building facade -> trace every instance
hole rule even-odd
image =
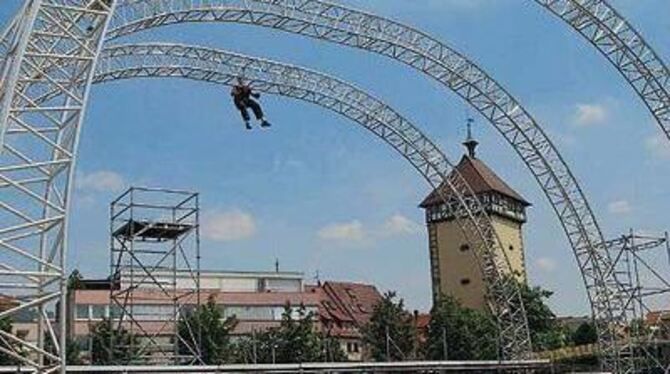
[[[429,231],[429,245],[433,296],[435,300],[442,295],[448,295],[456,298],[466,307],[481,310],[487,309],[485,284],[471,245],[461,230],[459,219],[446,209],[443,199],[455,198],[446,186],[440,186],[438,190],[432,191],[419,206],[425,210],[426,223]],[[499,177],[481,160],[475,156],[478,142],[474,140],[468,126],[468,137],[464,144],[467,149],[456,169],[470,185],[491,218],[494,229],[500,240],[502,246],[500,255],[507,256],[513,276],[522,282],[526,282],[526,276],[523,235],[523,225],[526,221],[526,209],[530,204]]]
[[[233,338],[248,337],[263,330],[279,326],[287,304],[291,306],[296,319],[301,306],[314,315],[315,329],[336,338],[350,361],[360,361],[366,359],[360,329],[368,321],[373,310],[382,297],[374,286],[354,283],[328,281],[312,285],[305,284],[303,274],[295,272],[225,272],[203,271],[201,275],[200,299],[202,303],[213,297],[225,317],[235,316],[238,322],[233,332]],[[110,282],[106,280],[82,280],[69,296],[69,320],[68,333],[70,338],[78,342],[83,352],[90,352],[91,344],[89,333],[95,324],[117,312],[110,305]],[[173,305],[159,292],[148,287],[140,292],[146,293],[139,304],[131,305],[133,318],[138,319],[143,331],[167,338],[172,330],[160,319]],[[177,283],[185,294],[192,291],[194,283],[189,274],[178,274]],[[189,303],[196,304],[195,294],[189,296]]]

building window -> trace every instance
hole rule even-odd
[[[76,306],[76,318],[79,319],[88,319],[90,318],[89,313],[89,305],[87,304],[79,304],[77,305]]]
[[[29,335],[30,331],[27,329],[17,329],[16,332],[16,336],[22,339],[24,339]]]
[[[467,278],[463,278],[463,280],[462,278],[460,282],[461,284],[462,285],[466,285],[470,284],[471,280]]]
[[[115,318],[119,318],[122,316],[123,312],[123,310],[121,306],[117,305],[111,305],[110,310],[110,317]]]
[[[91,319],[102,319],[106,317],[106,305],[92,305],[91,308]]]
[[[510,250],[508,251],[513,251],[514,250],[514,246],[510,245],[508,249]]]
[[[460,251],[462,252],[466,252],[470,250],[470,248],[468,244],[464,244],[460,246]]]
[[[359,344],[355,342],[354,344],[353,342],[353,351],[354,353],[358,353],[359,351]]]

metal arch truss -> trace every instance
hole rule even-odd
[[[539,4],[543,6],[568,24],[584,37],[606,57],[630,84],[652,113],[670,141],[670,71],[667,66],[659,56],[634,28],[606,0],[534,0]]]
[[[493,314],[497,319],[501,340],[501,353],[504,358],[528,359],[532,352],[526,316],[516,282],[510,275],[510,268],[488,214],[467,183],[437,146],[409,121],[384,103],[350,84],[317,72],[294,66],[214,49],[173,44],[140,44],[115,46],[103,50],[95,77],[95,82],[144,77],[179,77],[227,85],[235,84],[236,77],[243,76],[256,90],[285,96],[313,103],[336,112],[358,123],[391,146],[401,155],[436,189],[440,186],[447,186],[457,198],[444,198],[445,207],[464,219],[458,220],[465,235],[474,243],[476,256],[488,287],[489,303]]]
[[[576,179],[547,135],[519,102],[485,72],[465,57],[439,41],[419,31],[391,20],[330,3],[316,0],[210,0],[206,2],[195,0],[134,0],[120,1],[108,34],[109,39],[163,25],[190,22],[232,22],[262,26],[361,49],[386,56],[410,66],[434,79],[463,98],[490,122],[510,144],[531,171],[555,211],[572,247],[582,274],[597,326],[604,369],[625,372],[631,370],[633,352],[619,342],[630,340],[626,328],[628,321],[625,304],[626,295],[612,270],[612,260],[600,244],[605,241],[585,196]]]
[[[27,2],[23,10],[3,36],[2,81],[0,92],[0,293],[11,298],[10,307],[0,313],[0,318],[28,315],[37,323],[37,342],[30,342],[26,336],[0,331],[0,352],[11,357],[23,366],[28,366],[39,372],[64,372],[65,348],[65,324],[54,320],[54,315],[65,316],[66,285],[64,244],[67,240],[67,216],[75,151],[94,65],[113,9],[110,0],[36,0]],[[48,100],[37,102],[47,91],[50,95]]]

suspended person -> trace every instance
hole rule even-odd
[[[264,117],[262,109],[259,103],[255,101],[252,97],[257,99],[260,98],[260,94],[253,92],[250,86],[245,84],[241,78],[237,78],[237,84],[231,89],[231,96],[233,97],[233,101],[236,107],[240,112],[244,121],[246,129],[251,130],[252,128],[250,124],[250,117],[248,111],[249,107],[253,111],[254,115],[259,122],[261,127],[270,127],[271,125]]]

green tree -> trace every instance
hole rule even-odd
[[[296,313],[290,304],[286,304],[282,316],[282,320],[279,327],[269,329],[257,333],[239,342],[238,347],[238,361],[245,363],[291,363],[337,361],[346,361],[346,356],[342,350],[338,341],[334,338],[316,331],[314,327],[314,320],[315,316],[312,312],[308,312],[302,304],[298,309]]]
[[[551,310],[547,304],[548,299],[553,295],[552,291],[546,290],[539,287],[531,287],[524,283],[519,283],[519,287],[525,309],[534,350],[539,351],[558,349],[567,345],[570,339],[569,332],[557,323],[556,316]]]
[[[345,362],[349,359],[346,354],[342,348],[339,341],[336,337],[330,336],[329,333],[320,333],[319,338],[321,348],[320,355],[318,361],[323,362]]]
[[[238,322],[235,317],[224,318],[221,310],[217,305],[213,297],[210,297],[206,304],[198,306],[192,313],[184,313],[178,322],[178,331],[180,336],[184,337],[186,341],[180,340],[178,345],[180,353],[190,355],[197,352],[198,335],[200,335],[201,358],[206,365],[217,365],[232,362],[234,356],[233,345],[230,338],[231,333],[236,326]]]
[[[11,366],[20,364],[20,360],[17,359],[7,354],[0,352],[0,366]],[[6,333],[12,333],[12,319],[8,317],[0,318],[0,330]],[[18,345],[14,344],[10,341],[6,342],[12,345],[8,348],[5,343],[0,343],[3,348],[7,348],[11,350],[15,351],[21,356],[25,355],[24,354]]]
[[[431,310],[431,318],[428,328],[428,334],[424,350],[426,358],[432,360],[491,360],[497,358],[498,334],[497,328],[494,322],[488,314],[463,307],[458,301],[451,297],[442,297]]]
[[[572,333],[572,339],[573,343],[577,346],[582,345],[592,344],[597,342],[597,333],[595,325],[593,323],[585,322],[580,324],[578,328]]]
[[[373,359],[377,361],[399,361],[412,358],[416,348],[416,331],[411,313],[406,310],[402,299],[396,301],[396,292],[387,292],[381,301],[374,308],[370,321],[362,328],[363,342],[369,350]]]
[[[66,339],[66,363],[70,365],[80,365],[84,363],[81,357],[81,350],[78,343],[75,341],[70,339]],[[54,346],[53,341],[49,335],[45,334],[44,342],[44,346],[46,351],[55,355],[56,354],[56,350]]]
[[[136,352],[131,350],[131,346],[138,347],[138,339],[122,327],[112,326],[112,322],[108,319],[103,320],[93,325],[90,332],[90,336],[92,340],[91,362],[95,365],[117,365],[126,364],[136,359]],[[109,346],[112,345],[113,349]]]

